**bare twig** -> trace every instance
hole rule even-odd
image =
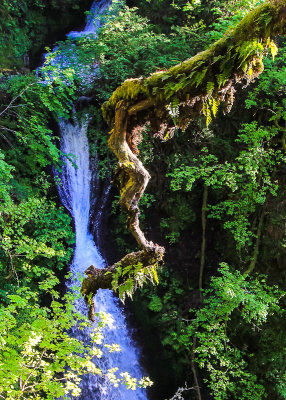
[[[168,400],[184,400],[184,398],[182,394],[183,392],[191,390],[196,390],[196,388],[194,387],[189,388],[188,389],[187,384],[186,382],[184,387],[179,387],[173,397]]]
[[[39,366],[44,355],[46,350],[46,349],[45,347],[42,351],[42,352],[39,359],[35,365],[35,366],[28,376],[23,385],[21,390],[22,390],[23,393],[29,380],[33,373],[38,367]]]
[[[25,93],[29,88],[30,87],[34,85],[36,83],[30,83],[27,87],[20,92],[16,97],[12,99],[8,105],[6,106],[4,110],[0,112],[0,117],[11,107],[13,103]]]

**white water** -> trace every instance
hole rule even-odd
[[[99,27],[101,26],[100,18],[99,18],[101,15],[106,9],[110,4],[111,0],[99,0],[93,2],[92,6],[87,18],[87,22],[85,28],[81,31],[79,32],[75,31],[71,31],[67,36],[73,38],[85,35],[93,34],[95,37]]]
[[[91,175],[89,163],[89,153],[88,140],[86,134],[88,126],[88,119],[82,123],[76,122],[72,123],[60,121],[61,141],[60,146],[62,152],[73,155],[73,163],[68,160],[63,168],[61,176],[62,185],[59,189],[61,199],[66,208],[70,211],[74,219],[76,239],[74,258],[70,268],[73,275],[72,281],[67,283],[68,289],[75,285],[79,286],[77,274],[83,275],[86,268],[93,265],[100,269],[106,266],[104,261],[94,243],[91,235],[88,230],[90,206],[90,189]],[[114,322],[109,324],[104,330],[105,344],[120,344],[121,353],[105,353],[102,359],[95,362],[104,371],[117,366],[121,372],[128,371],[132,377],[140,378],[144,375],[138,361],[139,353],[130,337],[123,310],[119,306],[118,301],[109,290],[99,290],[95,297],[95,312],[102,311],[111,314]],[[107,381],[109,380],[90,375],[82,380],[82,400],[136,400],[147,400],[145,390],[139,389],[135,391],[127,390],[124,386],[114,387]],[[72,332],[78,339],[89,342],[89,331],[83,332],[76,329]],[[77,310],[87,315],[87,306],[81,298],[76,304]],[[73,164],[76,163],[77,169]]]
[[[70,155],[72,162],[67,159],[61,174],[61,185],[58,190],[63,204],[70,212],[74,219],[76,240],[74,258],[70,268],[73,277],[67,284],[67,289],[72,290],[74,286],[80,286],[78,275],[83,276],[86,269],[91,265],[100,268],[105,268],[106,264],[95,244],[89,230],[91,171],[89,163],[89,148],[87,136],[89,117],[87,117],[80,122],[75,119],[72,123],[63,120],[59,122],[61,136],[60,147],[62,152]],[[104,356],[100,359],[94,361],[104,373],[111,368],[118,367],[119,372],[127,372],[138,380],[144,375],[139,363],[139,352],[131,338],[131,333],[128,329],[123,311],[117,299],[110,290],[99,290],[95,297],[95,312],[104,312],[110,314],[113,320],[103,330],[105,344],[119,344],[122,352],[116,353],[109,353],[103,348]],[[82,378],[81,386],[82,390],[81,400],[147,400],[146,391],[142,389],[128,390],[122,385],[116,388],[105,378],[90,374]],[[95,37],[100,24],[98,17],[110,4],[109,0],[101,0],[93,3],[86,26],[82,32],[71,32],[69,36],[76,37],[92,33]],[[88,345],[90,341],[90,328],[85,331],[81,331],[76,328],[71,333],[77,338],[83,341]],[[97,209],[97,215],[95,216],[96,234],[97,237],[100,231],[99,227],[102,211],[106,199],[103,198]],[[87,316],[87,306],[82,298],[75,303],[76,310]],[[93,79],[86,71],[84,79]],[[58,64],[59,68],[63,68],[62,64]],[[109,189],[104,194],[108,195]],[[66,60],[67,64],[71,60]]]
[[[102,22],[102,15],[105,11],[108,12],[112,0],[95,0],[92,5],[91,9],[88,14],[86,25],[82,31],[71,31],[67,36],[70,40],[67,47],[60,50],[58,44],[54,47],[52,52],[44,54],[44,61],[43,66],[46,67],[37,69],[36,73],[38,77],[41,77],[41,84],[50,84],[55,78],[59,79],[68,86],[71,84],[66,74],[69,70],[73,70],[81,82],[77,84],[79,89],[85,90],[91,88],[94,80],[98,78],[98,68],[97,63],[84,63],[79,59],[76,44],[76,39],[81,37],[88,36],[94,40],[96,39],[98,30],[101,26]]]

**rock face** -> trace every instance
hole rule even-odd
[[[277,51],[273,38],[277,35],[286,35],[286,9],[285,0],[271,0],[256,8],[241,21],[238,26],[206,50],[166,71],[161,71],[144,78],[127,80],[118,88],[103,106],[103,117],[112,128],[108,144],[119,161],[115,174],[115,180],[120,192],[120,204],[128,216],[127,225],[142,250],[125,256],[122,260],[106,270],[97,270],[91,266],[86,272],[89,276],[83,281],[82,293],[89,298],[99,287],[112,288],[112,274],[119,265],[137,265],[142,262],[142,268],[152,265],[156,268],[164,255],[164,248],[147,240],[139,225],[139,201],[150,179],[150,175],[138,157],[137,146],[142,139],[142,131],[147,123],[150,125],[152,135],[166,141],[171,138],[175,128],[186,129],[191,120],[198,117],[202,113],[206,116],[207,124],[215,116],[218,106],[222,106],[225,112],[229,112],[233,104],[236,84],[243,83],[245,87],[263,72],[263,59],[269,48],[274,58]]]
[[[105,254],[106,247],[106,243],[108,240],[108,233],[105,228],[107,224],[106,223],[106,207],[109,203],[110,197],[110,192],[111,186],[110,179],[106,178],[103,180],[99,178],[98,173],[97,167],[98,161],[96,156],[90,158],[91,174],[92,178],[91,179],[90,206],[89,230],[92,234],[96,245],[100,250],[101,253],[106,260],[108,254]]]

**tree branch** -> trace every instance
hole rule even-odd
[[[0,117],[10,108],[11,108],[13,103],[25,93],[30,87],[34,85],[34,83],[30,83],[27,87],[22,90],[17,96],[13,98],[10,102],[5,108],[4,110],[0,112]]]
[[[44,355],[46,350],[46,348],[44,348],[41,353],[40,356],[39,360],[36,363],[34,367],[28,376],[23,385],[21,389],[22,391],[23,393],[24,391],[26,386],[29,380],[33,373],[37,368],[39,366]]]
[[[147,240],[139,225],[139,209],[138,204],[150,179],[150,175],[138,157],[137,146],[142,139],[142,131],[149,122],[152,136],[166,140],[172,137],[175,128],[186,129],[190,122],[204,113],[208,123],[211,115],[215,115],[218,105],[221,104],[225,112],[229,112],[234,101],[235,88],[238,83],[248,85],[263,72],[263,58],[267,53],[267,48],[275,46],[271,40],[277,35],[286,35],[286,9],[285,0],[270,0],[256,8],[250,13],[232,30],[208,49],[166,71],[157,72],[146,78],[132,79],[126,80],[112,95],[102,108],[104,120],[112,127],[108,144],[118,160],[115,181],[120,191],[120,204],[128,215],[128,227],[142,250],[126,256],[118,263],[104,271],[91,267],[86,272],[88,276],[82,283],[82,292],[87,300],[96,292],[99,287],[110,288],[113,274],[119,264],[138,265],[138,259],[142,259],[143,265],[151,265],[150,253],[155,260],[163,258],[164,248]]]
[[[95,321],[95,313],[94,304],[92,298],[95,293],[100,289],[112,289],[112,285],[113,275],[119,267],[123,268],[131,265],[136,265],[141,264],[143,268],[157,264],[162,261],[164,253],[164,248],[156,245],[152,248],[143,250],[137,252],[129,253],[118,262],[111,266],[105,269],[98,269],[92,265],[84,272],[87,276],[82,283],[81,292],[90,307],[89,312],[89,318],[93,321]],[[123,283],[124,278],[120,279]]]

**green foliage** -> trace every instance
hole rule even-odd
[[[112,276],[112,287],[115,292],[118,292],[120,299],[124,302],[127,296],[131,298],[136,290],[138,288],[142,288],[145,282],[149,281],[153,284],[159,284],[158,275],[158,265],[153,265],[145,267],[140,262],[136,265],[130,265],[122,267],[121,265],[117,265],[116,272]]]
[[[230,112],[233,104],[235,89],[235,84],[245,79],[248,84],[258,76],[263,70],[263,64],[262,60],[267,51],[267,47],[274,48],[272,40],[275,34],[283,35],[286,28],[278,15],[282,14],[283,4],[280,0],[278,3],[266,2],[256,8],[244,18],[232,31],[225,35],[206,50],[170,68],[166,71],[161,71],[154,73],[145,79],[139,79],[127,80],[119,87],[115,91],[102,108],[104,118],[109,125],[114,124],[115,110],[118,102],[122,100],[134,105],[139,101],[152,99],[153,112],[157,115],[163,115],[170,104],[180,104],[182,108],[191,105],[189,117],[184,116],[183,120],[178,119],[179,123],[168,121],[169,128],[176,127],[185,129],[189,122],[202,112],[208,98],[207,89],[210,81],[215,83],[215,92],[212,96],[218,104],[223,103],[225,112]],[[211,122],[210,117],[209,107],[206,107],[205,113],[207,117],[207,123]],[[143,118],[141,126],[147,121]]]
[[[101,17],[103,25],[99,30],[97,40],[91,35],[68,40],[64,43],[60,43],[57,49],[50,54],[45,64],[48,72],[51,67],[49,75],[53,75],[56,65],[62,74],[66,71],[71,71],[76,85],[81,90],[89,91],[93,89],[94,94],[100,103],[107,100],[120,83],[126,79],[143,75],[147,75],[157,69],[165,68],[175,64],[190,56],[193,51],[185,35],[175,32],[168,36],[154,32],[153,27],[149,23],[147,19],[138,15],[136,8],[129,8],[124,3],[114,1],[107,12]]]
[[[2,80],[0,89],[6,101],[0,105],[2,141],[3,145],[0,165],[3,178],[1,183],[0,230],[1,242],[0,249],[0,266],[2,273],[2,285],[3,290],[13,291],[13,285],[21,279],[22,285],[33,285],[40,280],[54,282],[56,269],[62,269],[67,263],[71,254],[71,248],[67,249],[73,242],[73,234],[70,227],[70,218],[51,201],[46,198],[51,184],[44,168],[52,164],[60,166],[60,153],[52,136],[51,130],[47,128],[47,122],[51,114],[66,115],[70,106],[71,91],[53,83],[43,85],[30,75],[23,76],[19,75],[6,78]]]
[[[286,61],[285,52],[285,39],[282,39],[283,50],[276,56],[275,63],[269,58],[265,60],[265,70],[254,90],[249,93],[245,103],[247,109],[252,109],[253,113],[259,113],[259,115],[264,116],[264,120],[271,122],[273,121],[278,130],[283,132],[283,120],[286,121],[285,110],[285,80],[286,74],[285,59]]]
[[[65,247],[74,243],[74,236],[70,227],[70,217],[65,214],[62,209],[58,209],[54,203],[49,202],[45,199],[30,198],[29,200],[20,202],[19,204],[11,203],[10,206],[6,203],[0,210],[0,233],[1,241],[0,250],[1,286],[4,299],[6,299],[5,290],[13,290],[13,282],[21,280],[21,285],[33,287],[36,282],[42,282],[41,286],[44,291],[49,288],[49,280],[52,287],[55,280],[55,273],[57,269],[61,269],[66,265],[70,258],[72,250]]]
[[[173,244],[179,241],[180,237],[180,233],[183,229],[187,229],[195,219],[194,211],[192,209],[189,205],[189,198],[183,195],[177,193],[166,201],[164,205],[164,211],[168,213],[168,217],[161,218],[160,226],[164,233],[170,244]]]
[[[71,396],[79,397],[81,390],[79,386],[82,374],[105,375],[113,385],[124,384],[131,389],[150,386],[152,382],[147,378],[143,378],[139,381],[125,372],[117,373],[117,368],[110,369],[103,373],[96,365],[96,359],[101,357],[105,346],[109,352],[120,351],[118,347],[103,343],[104,336],[102,331],[110,319],[107,314],[101,313],[97,316],[100,320],[97,325],[91,325],[87,318],[77,313],[74,307],[74,302],[80,295],[68,294],[59,302],[56,295],[49,308],[38,306],[38,293],[27,288],[18,289],[15,294],[8,296],[10,301],[9,305],[5,307],[1,306],[0,311],[1,328],[0,357],[0,395],[8,400],[25,399],[54,399],[60,396],[65,399]],[[90,345],[69,336],[68,331],[76,325],[80,330],[88,327],[92,328]]]
[[[263,329],[255,338],[258,342],[259,346],[250,359],[250,365],[253,371],[258,375],[262,365],[264,369],[266,392],[269,398],[274,398],[285,399],[285,389],[286,379],[284,367],[284,362],[283,358],[285,353],[285,346],[286,344],[284,331],[285,317],[285,302],[282,298],[281,315],[275,315],[268,320]]]
[[[45,44],[50,41],[51,35],[60,34],[63,32],[68,32],[71,27],[80,21],[83,23],[83,11],[81,12],[80,7],[84,10],[89,6],[88,0],[83,0],[80,6],[72,0],[51,1],[39,0],[2,0],[0,6],[0,70],[15,68],[20,68],[24,66],[24,55],[30,54],[30,62],[35,63],[35,57],[39,57],[39,52],[42,52]],[[57,18],[62,21],[60,27],[55,20]]]
[[[5,307],[1,306],[0,314],[1,322],[1,345],[0,394],[8,399],[30,399],[51,398],[70,395],[77,397],[80,393],[79,385],[80,379],[77,373],[86,373],[101,374],[101,372],[92,361],[92,356],[100,356],[100,351],[96,346],[99,333],[95,332],[92,346],[84,348],[83,344],[76,339],[70,337],[66,331],[78,323],[81,327],[91,325],[87,320],[75,313],[73,303],[75,299],[72,295],[67,295],[64,304],[54,300],[51,305],[51,309],[40,307],[37,301],[38,293],[27,288],[18,289],[15,294],[9,296],[10,304]]]
[[[152,310],[152,314],[150,317],[151,329],[156,329],[159,325],[161,328],[160,330],[161,342],[167,351],[170,347],[179,354],[179,358],[177,361],[176,368],[185,368],[188,362],[187,359],[188,355],[183,351],[181,351],[182,347],[178,344],[177,339],[178,332],[184,327],[184,323],[181,318],[182,311],[180,307],[183,303],[183,299],[186,293],[182,280],[172,270],[170,271],[164,268],[159,273],[160,286],[155,286],[143,287],[139,292],[141,306],[146,308],[145,313]],[[192,287],[187,289],[192,292]]]
[[[226,161],[220,162],[217,156],[209,153],[207,148],[203,148],[198,157],[191,158],[189,165],[181,165],[168,174],[172,179],[171,184],[172,190],[178,190],[183,187],[188,191],[192,190],[195,181],[199,179],[203,181],[205,185],[228,196],[217,204],[209,206],[209,217],[216,218],[223,221],[225,228],[230,230],[239,248],[251,243],[252,233],[250,229],[249,216],[256,211],[257,207],[264,204],[269,195],[275,196],[278,188],[275,172],[277,167],[286,160],[282,150],[273,146],[279,133],[276,128],[258,127],[257,122],[244,125],[235,141],[241,150],[232,162]]]
[[[155,198],[154,195],[146,193],[144,193],[141,198],[140,201],[140,210],[141,208],[140,217],[140,221],[144,221],[146,217],[146,216],[145,212],[152,207],[153,203],[155,202]]]
[[[252,9],[263,2],[263,0],[258,1],[254,0],[239,0],[235,1],[221,0],[190,0],[192,1],[180,0],[173,1],[167,0],[155,0],[151,1],[145,0],[135,2],[139,4],[139,10],[141,14],[146,15],[150,18],[153,24],[156,24],[156,29],[169,32],[175,26],[181,26],[193,33],[193,37],[194,45],[196,45],[196,41],[204,42],[206,38],[218,40],[226,30],[235,25]],[[164,13],[160,12],[164,8]]]
[[[151,301],[150,301],[148,306],[150,310],[156,312],[160,312],[162,310],[163,306],[162,302],[160,298],[160,297],[154,295],[154,296],[151,297]]]
[[[252,79],[257,69],[261,72],[264,47],[250,36],[249,41],[227,53],[226,57],[213,57],[212,77],[203,61],[191,77],[181,70],[177,82],[171,82],[169,72],[156,73],[149,81],[165,83],[165,92],[155,85],[151,94],[165,99],[170,117],[177,125],[180,100],[177,91],[186,92],[191,80],[195,89],[205,88],[204,111],[209,127],[193,124],[180,140],[176,134],[172,145],[143,141],[140,147],[142,160],[148,164],[152,177],[150,192],[142,198],[143,213],[141,218],[148,228],[154,211],[162,217],[160,225],[171,244],[177,269],[160,273],[160,285],[150,285],[142,290],[140,307],[145,319],[142,329],[150,329],[160,339],[171,379],[182,383],[185,378],[190,381],[190,361],[194,349],[195,361],[200,368],[200,380],[205,379],[210,391],[207,395],[217,400],[238,399],[285,398],[285,325],[277,303],[281,294],[276,288],[267,286],[263,279],[247,278],[223,265],[219,276],[212,279],[209,290],[204,292],[204,304],[198,304],[198,296],[192,286],[196,287],[196,259],[199,253],[198,227],[202,184],[208,186],[207,261],[219,245],[219,259],[225,259],[229,247],[233,257],[239,256],[239,270],[250,261],[260,215],[266,209],[266,223],[274,222],[277,230],[282,231],[284,222],[283,199],[285,148],[285,54],[282,38],[278,45],[283,49],[276,55],[276,45],[269,40],[265,42],[272,57],[276,56],[275,65],[270,57],[264,59],[265,72],[247,96],[246,111],[242,114],[244,99],[238,98],[237,117],[233,114],[222,120],[215,88],[222,88],[236,64],[240,66],[247,81]],[[230,35],[239,20],[261,1],[179,1],[155,0],[150,2],[137,1],[138,11],[114,2],[109,12],[101,17],[104,23],[96,39],[92,36],[68,40],[47,56],[46,64],[39,72],[42,82],[30,75],[9,77],[0,74],[0,242],[1,301],[0,318],[0,396],[13,400],[19,398],[36,399],[78,396],[79,373],[101,373],[90,358],[102,354],[97,345],[101,338],[100,328],[94,332],[93,343],[87,347],[69,336],[66,331],[77,323],[82,327],[89,324],[83,317],[76,314],[72,305],[74,297],[69,295],[60,301],[55,287],[58,283],[58,271],[65,267],[71,255],[71,247],[74,240],[69,218],[62,209],[56,206],[47,169],[54,165],[60,170],[61,161],[56,138],[49,128],[51,122],[60,117],[68,118],[75,97],[84,94],[94,96],[89,110],[95,117],[90,126],[91,156],[98,152],[100,175],[107,177],[113,165],[106,151],[106,128],[99,116],[99,106],[124,79],[148,75],[152,72],[173,66],[221,38],[226,31]],[[0,67],[22,66],[23,55],[42,46],[47,33],[47,10],[69,10],[79,6],[71,0],[44,2],[5,2],[0,5]],[[135,288],[150,280],[157,284],[157,269],[144,269],[139,265],[117,269],[113,284],[121,297],[132,296]],[[266,224],[258,267],[262,269],[269,255],[268,268],[272,281],[283,280],[283,265],[273,274],[278,259],[283,259],[283,232],[276,241],[267,239]],[[111,370],[107,374],[113,384],[125,383],[132,390],[138,383],[128,375]],[[127,233],[124,215],[120,213],[115,230],[125,252]],[[143,90],[137,80],[123,86],[122,93],[132,99]],[[221,227],[231,233],[240,252],[236,252],[228,235],[225,243],[220,239]],[[258,17],[265,32],[269,29],[270,15],[266,12]],[[219,236],[209,245],[214,219]],[[171,191],[164,176],[167,171],[171,180]],[[233,92],[230,92],[228,106],[233,104]],[[238,33],[245,36],[244,24]],[[116,347],[107,344],[106,348],[112,351]],[[210,261],[214,269],[216,262],[215,257]],[[191,257],[183,247],[190,247]],[[150,133],[147,126],[144,137]]]
[[[1,178],[0,185],[0,200],[2,204],[8,204],[10,203],[10,199],[9,192],[11,188],[10,185],[11,179],[12,181],[12,176],[11,172],[13,171],[13,167],[6,163],[4,155],[1,150],[0,153],[0,174]]]
[[[51,183],[45,169],[53,165],[59,169],[62,163],[60,156],[70,156],[61,154],[57,147],[57,141],[48,126],[50,118],[68,117],[74,94],[74,86],[68,71],[64,72],[65,82],[54,67],[53,79],[46,75],[45,66],[40,72],[46,78],[40,82],[31,75],[10,77],[1,81],[1,93],[4,93],[4,102],[0,106],[2,139],[4,144],[0,160],[1,181],[0,188],[1,203],[0,208],[0,296],[1,300],[0,313],[1,327],[0,338],[0,396],[10,399],[44,399],[79,397],[81,391],[79,387],[81,376],[88,373],[105,375],[114,386],[122,384],[133,390],[137,387],[151,386],[152,382],[147,378],[137,379],[115,368],[103,372],[96,366],[96,357],[101,357],[103,350],[96,345],[101,345],[111,352],[119,350],[118,346],[102,343],[103,336],[102,332],[107,316],[101,315],[103,319],[91,334],[91,344],[87,345],[69,335],[68,330],[76,325],[79,330],[91,325],[86,318],[76,312],[73,304],[79,295],[69,293],[60,299],[56,287],[59,283],[59,271],[66,267],[71,257],[74,237],[71,227],[71,218],[51,200]]]
[[[112,154],[109,150],[107,145],[108,137],[106,134],[106,127],[103,121],[102,116],[100,110],[96,107],[90,106],[88,110],[89,114],[94,116],[93,117],[89,124],[88,128],[88,132],[89,146],[90,156],[96,160],[97,168],[97,172],[100,179],[110,179],[111,172],[115,167],[115,159]]]
[[[281,310],[278,304],[284,293],[275,286],[271,287],[266,284],[266,278],[262,276],[255,278],[245,278],[240,272],[231,270],[224,262],[219,269],[219,276],[211,278],[210,288],[204,291],[204,297],[203,304],[199,307],[192,306],[187,310],[185,309],[194,291],[171,271],[171,274],[165,270],[160,276],[161,286],[153,288],[150,294],[146,288],[141,295],[149,297],[146,305],[152,313],[150,319],[153,330],[158,328],[161,341],[167,354],[172,350],[177,356],[175,368],[183,374],[189,363],[190,358],[194,355],[195,362],[201,371],[199,375],[210,389],[210,394],[215,400],[230,399],[255,399],[260,400],[266,396],[267,380],[260,374],[264,356],[264,365],[272,360],[273,364],[267,368],[267,374],[271,375],[273,367],[275,371],[272,375],[272,384],[283,383],[283,362],[275,366],[274,358],[278,361],[277,347],[272,348],[267,339],[268,331],[273,324],[273,320],[281,320]],[[262,349],[265,345],[263,356],[258,356],[253,350],[253,341],[262,343]],[[281,333],[280,340],[285,344],[285,336]]]
[[[216,18],[206,33],[208,40],[213,41],[220,39],[224,33],[230,30],[246,15],[255,7],[263,3],[265,0],[238,0],[240,1],[231,2],[227,1],[222,4],[219,1],[213,9],[213,13],[215,14]]]
[[[0,86],[0,90],[6,94],[7,102],[0,105],[1,121],[0,127],[2,132],[1,137],[3,143],[10,145],[6,151],[6,160],[18,170],[23,171],[20,175],[22,179],[28,178],[45,167],[52,164],[59,165],[60,152],[56,145],[56,141],[47,125],[48,122],[52,116],[67,117],[70,110],[74,92],[72,87],[66,87],[60,82],[51,82],[41,83],[32,75],[21,76],[21,75],[9,77],[3,80]]]
[[[171,58],[174,58],[175,44],[169,39],[163,35],[152,32],[152,28],[148,23],[147,19],[137,15],[136,10],[115,3],[115,9],[111,9],[109,16],[107,16],[104,26],[99,34],[95,49],[100,61],[100,72],[104,78],[108,83],[108,91],[116,88],[120,82],[128,78],[140,76],[142,74],[146,75],[155,69],[161,68],[166,65]],[[172,54],[169,55],[166,47],[173,47]],[[182,49],[181,57],[186,54],[187,49]]]
[[[160,353],[164,363],[174,366],[173,370],[164,371],[164,378],[170,373],[172,382],[177,380],[179,387],[187,380],[190,386],[194,385],[190,360],[195,337],[187,328],[198,315],[199,308],[207,312],[207,317],[202,313],[199,318],[205,319],[195,354],[195,361],[207,359],[198,374],[200,387],[206,392],[205,379],[216,398],[235,399],[245,398],[282,400],[285,396],[285,330],[284,317],[285,301],[281,300],[281,311],[267,296],[278,299],[281,294],[264,286],[265,282],[256,284],[254,279],[244,277],[238,272],[219,284],[211,295],[215,308],[208,304],[208,295],[204,295],[204,304],[200,304],[196,290],[198,270],[197,260],[200,255],[200,240],[202,187],[205,183],[208,187],[208,216],[206,236],[206,258],[204,286],[208,287],[211,274],[215,273],[218,260],[226,259],[241,271],[251,262],[257,241],[259,220],[264,213],[256,270],[269,273],[269,282],[279,283],[281,288],[285,289],[285,211],[283,207],[285,196],[285,40],[281,38],[278,42],[280,49],[273,64],[272,55],[264,59],[265,71],[249,91],[238,95],[234,110],[224,118],[219,110],[207,129],[201,120],[191,124],[185,133],[177,132],[169,143],[157,144],[153,139],[140,145],[141,155],[152,177],[148,191],[155,196],[153,211],[147,218],[148,228],[152,227],[158,238],[159,234],[152,217],[156,213],[161,216],[163,228],[174,243],[173,247],[168,247],[168,257],[165,268],[170,271],[160,274],[160,285],[143,289],[139,298],[135,296],[135,306],[148,340],[154,332],[164,346]],[[237,307],[216,291],[231,284],[232,279],[241,286],[235,288]],[[211,96],[213,89],[213,83],[209,79],[206,89]],[[251,46],[245,46],[243,59],[249,51],[257,51]],[[176,287],[183,292],[177,296],[172,283],[178,279]],[[193,221],[184,220],[188,213],[194,213]],[[229,315],[219,316],[220,309],[224,312],[233,308]],[[185,211],[178,213],[182,203],[186,205]],[[248,321],[245,313],[246,308],[252,316]],[[206,398],[213,398],[213,394],[207,391]],[[164,178],[166,170],[171,182]],[[265,310],[266,320],[260,317]],[[155,343],[149,352],[154,352]],[[216,327],[216,319],[221,322]]]
[[[74,236],[70,226],[71,218],[52,201],[47,200],[46,196],[50,186],[49,180],[44,171],[45,167],[53,162],[58,165],[60,153],[52,139],[51,132],[47,127],[47,104],[55,105],[54,113],[63,108],[63,104],[56,106],[55,95],[47,86],[43,87],[31,76],[15,76],[2,81],[1,92],[6,91],[7,104],[1,104],[1,120],[2,142],[11,146],[3,146],[0,165],[1,179],[0,234],[1,307],[0,312],[1,326],[0,395],[8,399],[52,398],[56,396],[63,396],[68,393],[78,395],[80,390],[78,386],[80,380],[75,372],[93,372],[96,368],[90,361],[90,356],[88,350],[85,356],[81,355],[83,348],[82,344],[68,335],[65,331],[82,319],[76,314],[71,303],[75,299],[68,295],[63,304],[55,300],[59,297],[55,287],[59,282],[56,272],[65,267],[70,258],[72,251],[71,246],[74,242]],[[41,305],[42,297],[55,299],[50,309]],[[69,356],[74,352],[74,364]]]
[[[221,277],[212,278],[210,288],[207,292],[203,308],[195,312],[196,317],[192,323],[188,325],[180,340],[190,348],[190,343],[188,337],[196,338],[196,346],[195,350],[196,360],[200,368],[205,368],[208,372],[209,376],[207,380],[215,400],[219,400],[231,398],[236,399],[261,399],[265,393],[262,385],[257,382],[257,377],[248,370],[245,351],[241,348],[233,346],[231,338],[231,333],[227,328],[234,313],[239,310],[240,323],[246,324],[251,329],[257,329],[266,322],[269,315],[279,311],[278,302],[282,294],[277,288],[267,286],[263,278],[247,280],[238,272],[231,272],[226,264],[222,264],[220,269]]]

